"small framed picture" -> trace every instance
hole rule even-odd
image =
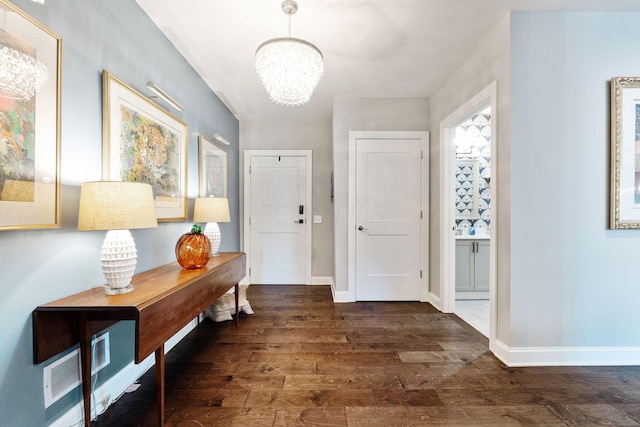
[[[199,136],[199,170],[200,174],[199,181],[199,189],[200,197],[214,197],[227,198],[227,153],[205,137]]]

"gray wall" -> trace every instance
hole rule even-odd
[[[234,251],[239,249],[238,193],[238,153],[239,125],[237,120],[219,100],[133,0],[49,0],[43,6],[27,0],[14,0],[15,4],[63,38],[61,174],[62,192],[62,228],[52,230],[0,231],[0,321],[3,326],[0,336],[0,412],[3,421],[18,426],[48,425],[81,399],[76,390],[66,401],[44,411],[41,373],[45,364],[33,366],[31,311],[40,304],[105,283],[99,263],[99,254],[104,232],[77,232],[78,188],[83,181],[101,180],[101,72],[104,68],[134,88],[150,96],[144,84],[151,79],[185,106],[183,113],[162,105],[189,125],[188,170],[188,222],[161,223],[157,229],[131,231],[138,247],[138,273],[175,260],[174,245],[179,236],[190,229],[193,203],[198,191],[197,134],[211,135],[218,131],[234,144],[223,148],[229,152],[229,193],[232,223],[221,224],[223,239],[221,250]],[[112,370],[131,362],[133,339],[131,327],[124,323],[111,331]],[[99,375],[98,382],[104,381],[111,374],[106,370]]]
[[[429,102],[427,98],[335,98],[334,102],[333,119],[333,160],[335,189],[334,212],[334,269],[335,291],[337,300],[344,301],[349,287],[355,284],[348,284],[347,244],[348,240],[348,185],[349,131],[422,131],[429,130]]]
[[[240,128],[241,150],[312,150],[313,154],[312,199],[313,206],[312,214],[321,214],[323,218],[323,224],[312,224],[312,276],[333,277],[333,211],[330,196],[330,180],[332,168],[331,122],[242,122]],[[241,154],[240,175],[241,186],[244,178],[244,160]],[[241,187],[241,197],[243,197],[243,187]]]
[[[639,76],[637,41],[640,37],[640,13],[558,13],[513,13],[511,27],[512,57],[511,157],[511,345],[522,348],[541,347],[579,347],[597,349],[637,350],[640,343],[640,287],[638,283],[638,256],[640,252],[640,230],[608,231],[610,78],[618,76]],[[598,359],[607,360],[606,351]]]

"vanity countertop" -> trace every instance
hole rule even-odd
[[[487,240],[491,237],[490,236],[489,234],[485,234],[481,235],[457,235],[455,236],[456,240]]]

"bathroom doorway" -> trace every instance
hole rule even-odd
[[[454,128],[453,144],[455,151],[453,170],[453,207],[456,227],[455,236],[455,313],[478,331],[489,337],[489,273],[490,259],[489,255],[491,218],[491,107],[488,105],[479,112],[471,114]]]
[[[497,86],[494,82],[442,121],[440,127],[442,183],[442,217],[441,264],[443,280],[442,299],[443,311],[455,313],[466,322],[489,338],[491,344],[495,335],[495,286],[496,238],[495,227],[496,217],[491,208],[491,201],[495,200],[496,190],[495,182],[492,178],[492,164],[495,160],[495,137],[497,130],[495,109]]]

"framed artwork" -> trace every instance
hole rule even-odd
[[[610,158],[611,162],[610,195],[610,229],[640,229],[640,77],[616,77],[611,80],[611,151]]]
[[[199,138],[199,170],[200,174],[199,181],[199,189],[200,197],[227,197],[227,153],[223,150],[214,145],[211,141],[201,135]]]
[[[172,115],[106,71],[102,72],[103,97],[103,180],[138,182],[148,183],[153,187],[157,219],[162,222],[173,221],[185,221],[187,217],[187,203],[186,198],[187,178],[186,174],[188,130],[187,124]]]
[[[477,219],[480,217],[478,208],[479,194],[479,163],[477,159],[456,159],[454,172],[455,176],[455,219]]]
[[[5,0],[0,0],[0,46],[3,58],[12,58],[13,65],[4,67],[0,76],[0,230],[59,228],[61,224],[60,217],[60,114],[62,42],[61,38]]]

